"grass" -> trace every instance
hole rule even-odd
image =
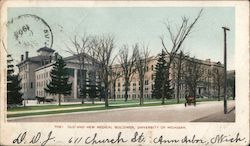
[[[97,103],[93,104],[89,103],[84,103],[86,104],[70,104],[58,106],[59,105],[47,105],[33,106],[19,107],[15,107],[7,110],[12,112],[23,111],[37,110],[52,109],[68,108],[77,107],[81,107],[92,106],[101,105],[101,103]]]
[[[123,108],[136,107],[140,107],[155,106],[159,106],[163,104],[160,103],[147,103],[141,106],[137,104],[132,104],[116,106],[117,105],[111,105],[108,107],[94,107],[79,109],[75,109],[54,111],[39,112],[35,113],[34,112],[32,113],[33,112],[27,113],[22,113],[7,115],[8,118],[15,117],[31,116],[36,115],[47,115],[52,114],[69,113],[77,112],[90,111],[99,111],[103,110],[118,109]]]
[[[126,102],[123,100],[109,101],[109,107],[104,107],[104,105],[104,103],[90,104],[92,103],[78,104],[72,104],[57,106],[59,105],[50,105],[38,106],[18,107],[8,110],[9,111],[17,112],[20,111],[31,111],[31,112],[25,113],[21,113],[11,114],[7,115],[8,118],[15,117],[31,116],[36,115],[47,115],[51,114],[70,113],[76,112],[91,111],[97,111],[115,109],[125,108],[134,107],[139,107],[156,106],[161,106],[161,99],[145,99],[144,102],[145,103],[141,106],[139,104],[139,100],[129,100]],[[176,99],[167,99],[169,100],[165,100],[165,104],[163,105],[177,104],[176,101]],[[217,101],[217,98],[205,99],[203,99],[197,98],[197,102],[208,101]],[[61,109],[59,108],[64,108],[64,110],[56,110],[36,112],[32,112],[32,109],[33,110],[54,109]],[[185,101],[185,99],[180,99],[180,100],[179,104],[183,104]],[[72,108],[75,107],[82,107],[84,108],[72,109],[66,109],[68,108]],[[103,106],[99,107],[94,107],[98,105],[103,105]]]

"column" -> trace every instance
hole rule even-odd
[[[74,99],[77,99],[77,93],[78,89],[77,88],[77,69],[74,69],[74,78],[73,91]]]

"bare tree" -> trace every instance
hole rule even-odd
[[[110,78],[111,82],[111,90],[113,90],[113,94],[110,96],[113,97],[114,102],[116,98],[116,96],[115,92],[116,94],[115,88],[116,90],[115,86],[116,88],[116,83],[117,79],[119,79],[122,75],[120,71],[120,66],[115,66],[111,68],[111,71],[112,69]]]
[[[103,35],[99,37],[97,37],[97,36],[92,39],[91,43],[91,47],[92,49],[95,53],[95,59],[100,63],[98,73],[99,78],[104,89],[104,93],[105,107],[108,107],[108,89],[111,83],[109,79],[110,76],[112,71],[111,68],[112,65],[115,57],[112,59],[112,54],[114,50],[114,37],[110,35],[105,36]]]
[[[137,43],[135,46],[135,59],[136,57],[135,64],[135,68],[138,72],[139,77],[140,89],[140,105],[143,105],[144,88],[144,79],[146,71],[147,65],[148,65],[149,51],[148,47],[144,45],[143,44],[141,49],[139,49],[139,45]]]
[[[177,65],[176,70],[177,74],[176,78],[177,94],[177,103],[179,103],[180,95],[180,86],[182,83],[181,84],[181,80],[183,77],[183,73],[184,73],[183,71],[185,59],[185,55],[184,55],[183,51],[179,51],[181,52],[177,55]]]
[[[224,82],[224,76],[223,69],[219,70],[218,68],[213,68],[212,77],[214,85],[217,90],[218,101],[220,101],[220,99],[221,91],[220,93],[222,86],[223,88]]]
[[[94,45],[90,42],[92,42],[90,39],[89,48],[90,49],[88,55],[90,56],[90,60],[89,58],[88,63],[92,66],[89,69],[89,73],[88,71],[89,77],[89,96],[91,99],[92,100],[92,104],[94,104],[95,99],[97,95],[98,81],[97,77],[98,75],[100,64],[98,61],[97,59],[96,61],[97,56],[95,55],[97,55],[94,49],[92,48],[95,48],[91,45]]]
[[[203,9],[201,9],[197,16],[194,20],[193,22],[189,23],[189,18],[185,17],[182,17],[182,22],[180,26],[176,26],[176,32],[169,23],[165,23],[165,24],[167,31],[168,35],[169,35],[172,47],[170,47],[170,50],[168,49],[166,45],[166,40],[165,42],[164,37],[160,37],[162,45],[165,51],[167,56],[168,56],[166,76],[169,78],[170,73],[169,73],[171,65],[177,53],[180,49],[183,43],[190,34],[192,31],[195,25],[201,16]]]
[[[136,54],[135,54],[137,46],[136,45],[132,46],[132,48],[133,52],[131,56],[129,56],[129,49],[128,45],[123,45],[123,46],[120,51],[118,57],[120,59],[118,59],[122,69],[124,78],[125,80],[125,85],[124,83],[125,89],[125,102],[127,101],[128,97],[128,92],[131,80],[132,77],[135,71],[134,67],[135,65],[135,60]]]
[[[196,91],[198,83],[201,82],[203,74],[202,69],[201,63],[197,59],[193,58],[189,58],[185,60],[186,64],[185,62],[186,67],[185,65],[185,70],[184,79],[186,84],[188,88],[189,95],[194,97],[194,98],[196,102]]]
[[[82,104],[84,104],[84,100],[86,97],[86,86],[84,74],[85,64],[85,59],[87,54],[89,50],[89,46],[90,36],[87,36],[85,33],[78,41],[77,36],[74,36],[74,39],[70,39],[71,43],[73,44],[74,48],[68,47],[67,45],[68,50],[65,51],[69,53],[70,53],[75,56],[76,56],[79,62],[80,74],[80,97],[82,100]]]

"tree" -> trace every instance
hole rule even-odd
[[[190,96],[194,97],[194,98],[196,102],[196,91],[198,83],[201,82],[201,81],[203,74],[200,62],[197,59],[193,58],[188,58],[190,59],[186,59],[186,63],[184,78],[186,84],[189,90],[188,91]]]
[[[145,74],[147,70],[146,70],[148,63],[149,56],[149,52],[148,47],[147,48],[144,44],[140,50],[138,44],[136,44],[135,47],[135,59],[136,57],[135,64],[135,69],[137,70],[139,78],[140,90],[140,105],[143,105],[144,88],[144,80]]]
[[[180,51],[180,52],[177,56],[177,70],[176,68],[177,74],[176,80],[177,86],[177,103],[179,103],[180,95],[180,91],[181,79],[183,75],[183,71],[185,56],[183,52],[184,51]]]
[[[70,95],[72,90],[72,83],[69,83],[68,79],[69,79],[68,69],[66,68],[66,64],[61,56],[58,55],[57,59],[56,57],[56,61],[53,65],[53,68],[50,73],[51,80],[44,90],[48,93],[52,94],[53,95],[58,95],[59,107],[61,104],[61,95]]]
[[[135,59],[136,61],[135,56],[136,46],[135,44],[132,48],[133,52],[131,56],[129,56],[129,47],[126,45],[124,45],[121,49],[118,56],[119,56],[119,62],[121,66],[124,78],[124,83],[125,81],[124,87],[125,85],[125,102],[127,101],[128,97],[128,93],[129,87],[131,80],[132,77],[135,71],[134,67],[135,65]]]
[[[73,44],[74,48],[75,49],[70,49],[72,48],[67,46],[68,50],[65,52],[68,52],[77,57],[78,61],[79,61],[80,77],[80,87],[79,85],[80,91],[80,97],[82,100],[82,104],[84,104],[84,100],[86,97],[87,90],[86,87],[86,80],[85,75],[86,75],[84,71],[85,67],[85,63],[86,61],[85,59],[90,48],[89,47],[90,39],[91,37],[84,34],[81,38],[79,42],[79,40],[76,35],[75,37],[74,35],[74,39],[70,39],[72,44]]]
[[[169,72],[171,67],[171,65],[177,53],[180,49],[186,39],[191,33],[195,25],[201,16],[203,9],[201,9],[196,18],[195,18],[193,22],[189,23],[189,18],[185,17],[182,17],[182,21],[180,26],[175,26],[176,30],[175,32],[174,30],[170,24],[171,23],[165,23],[166,28],[172,44],[170,51],[166,45],[166,41],[164,39],[164,37],[160,37],[162,45],[168,57],[167,64],[167,70],[166,75],[168,79],[170,74]]]
[[[114,66],[113,68],[112,66],[111,77],[110,75],[111,85],[111,90],[113,90],[113,95],[110,96],[112,97],[113,96],[114,101],[116,98],[116,94],[115,93],[116,91],[115,90],[117,78],[118,80],[122,75],[120,72],[119,67],[121,66]]]
[[[218,68],[213,68],[212,77],[214,85],[217,90],[218,101],[220,101],[221,91],[220,93],[222,86],[223,88],[224,82],[224,74],[223,69],[219,70]]]
[[[15,76],[14,71],[13,67],[14,69],[13,63],[12,65],[13,60],[10,54],[8,54],[7,57],[7,104],[11,104],[15,105],[17,104],[22,105],[22,101],[23,101],[22,97],[23,93],[22,95],[21,90],[22,89],[20,85],[21,81],[21,79],[20,79],[18,74],[16,75]]]
[[[108,99],[109,88],[111,83],[111,80],[108,78],[111,76],[112,72],[112,66],[115,56],[112,60],[112,56],[114,49],[114,37],[110,35],[104,36],[106,35],[101,35],[103,36],[97,37],[98,36],[92,38],[90,46],[92,51],[94,51],[95,56],[94,57],[99,63],[98,76],[100,80],[102,88],[103,88],[105,104],[105,108],[109,106]]]
[[[154,88],[152,94],[154,98],[161,98],[162,100],[162,104],[166,103],[165,102],[165,98],[167,97],[171,97],[171,95],[173,91],[171,87],[170,86],[170,80],[165,78],[168,77],[165,75],[166,73],[167,68],[166,63],[167,63],[165,59],[165,54],[163,50],[162,49],[162,53],[157,56],[159,56],[157,61],[156,68],[155,79]]]

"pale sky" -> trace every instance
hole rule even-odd
[[[54,41],[52,48],[64,56],[70,55],[64,51],[67,50],[66,45],[71,46],[73,45],[69,41],[69,37],[73,37],[75,35],[82,36],[84,33],[92,35],[112,34],[115,38],[115,49],[117,53],[121,46],[121,45],[126,44],[131,45],[137,42],[142,43],[149,44],[151,55],[157,55],[162,48],[161,42],[159,37],[163,35],[168,39],[164,23],[168,20],[173,26],[180,24],[182,15],[183,16],[189,17],[192,22],[202,7],[121,7],[117,8],[113,7],[85,8],[31,8],[8,8],[8,20],[24,14],[32,14],[44,19],[50,27],[53,33]],[[190,56],[194,56],[199,59],[210,59],[215,62],[220,61],[223,63],[223,33],[222,26],[226,26],[230,28],[227,36],[228,52],[228,70],[234,69],[235,39],[235,11],[233,7],[204,7],[202,16],[197,23],[192,34],[186,39],[183,48],[185,52],[189,52]],[[25,47],[15,42],[13,35],[17,29],[17,25],[13,28],[8,30],[8,52],[13,55],[16,64],[20,59],[20,55],[26,51],[30,51],[30,56],[36,56],[36,50],[44,46],[36,46],[36,48],[28,47],[30,46]],[[171,46],[169,40],[166,45],[170,48]],[[25,22],[26,25],[32,22]]]

